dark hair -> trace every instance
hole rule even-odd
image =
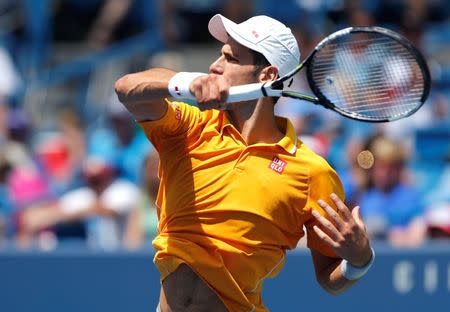
[[[252,54],[253,58],[253,63],[255,66],[254,74],[257,75],[264,67],[269,66],[271,65],[264,55],[256,51],[252,50],[250,50]]]
[[[250,49],[251,54],[252,52],[253,59],[253,63],[255,67],[254,71],[254,75],[257,76],[263,68],[264,68],[271,65],[264,55],[256,51]],[[272,97],[273,103],[276,104],[277,100],[278,102],[279,97]]]

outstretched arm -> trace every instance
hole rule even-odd
[[[341,293],[357,282],[360,278],[354,276],[354,272],[346,273],[345,266],[356,269],[363,268],[372,262],[374,256],[360,213],[360,208],[356,207],[351,211],[334,193],[330,197],[339,210],[336,211],[322,200],[319,200],[319,204],[329,216],[329,220],[316,211],[311,212],[317,220],[320,226],[314,226],[313,230],[340,258],[331,258],[323,255],[316,251],[312,250],[312,255],[316,273],[317,280],[322,287],[330,293],[335,294]]]

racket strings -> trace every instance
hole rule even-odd
[[[379,109],[382,115],[399,115],[403,109],[401,106],[409,105],[406,103],[397,103],[400,105],[392,105],[390,98],[387,94],[392,87],[384,87],[386,80],[393,81],[394,77],[387,72],[384,71],[380,65],[377,69],[371,71],[370,76],[360,72],[353,76],[347,65],[346,71],[354,80],[353,84],[346,84],[352,88],[345,88],[344,96],[339,98],[345,102],[346,98],[349,103],[345,103],[347,108],[357,113],[370,112],[377,112]],[[374,51],[376,56],[380,57],[378,51]],[[366,109],[368,106],[372,106],[372,109]],[[369,84],[368,79],[370,79],[370,89],[368,86]],[[364,107],[364,111],[360,109]]]
[[[420,106],[424,88],[424,79],[421,69],[412,53],[404,46],[392,38],[378,34],[362,34],[358,33],[342,38],[337,38],[324,46],[314,57],[312,69],[312,74],[315,84],[319,91],[339,109],[368,118],[379,119],[390,118],[404,115]]]
[[[399,97],[396,105],[391,105],[387,107],[383,106],[380,108],[384,114],[392,114],[396,116],[401,115],[405,110],[407,111],[416,106],[417,100],[420,100],[421,96],[416,96],[415,92],[407,92],[409,88],[411,88],[413,81],[413,71],[410,66],[410,64],[415,64],[415,60],[410,56],[408,51],[403,46],[403,51],[398,51],[399,49],[392,49],[389,51],[390,55],[394,55],[395,60],[391,62],[390,67],[379,74],[382,78],[383,73],[386,76],[388,81],[395,82],[396,87],[403,96]],[[385,57],[384,50],[381,50],[379,46],[375,45],[375,53],[381,57]],[[367,112],[368,108],[363,111],[359,110],[363,105],[359,105],[354,109],[358,109],[358,113]],[[377,86],[372,86],[372,90],[378,90]],[[376,107],[375,106],[371,112],[377,112]],[[391,44],[398,47],[399,43]],[[389,103],[390,99],[386,101]]]

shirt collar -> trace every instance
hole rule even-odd
[[[297,150],[297,146],[298,138],[296,134],[295,130],[290,120],[284,117],[276,116],[276,121],[277,125],[281,131],[285,134],[281,140],[274,145],[276,145],[284,149],[287,153],[291,154],[295,154]],[[228,118],[223,110],[220,117],[220,132],[223,136],[224,129],[231,126],[234,130],[234,127],[228,119]]]
[[[298,139],[294,128],[290,120],[286,118],[282,117],[276,116],[276,120],[278,127],[283,131],[284,129],[285,136],[276,144],[279,146],[283,148],[287,153],[292,154],[292,155],[296,153],[297,149],[297,141]]]

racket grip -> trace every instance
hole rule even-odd
[[[226,103],[233,103],[243,101],[254,100],[264,96],[279,96],[282,94],[279,90],[272,90],[262,83],[254,83],[250,84],[242,85],[230,87],[229,92],[228,99],[227,97]],[[181,97],[185,99],[196,100],[195,96],[191,94],[185,94]],[[262,90],[264,87],[266,91],[266,95],[264,95]]]
[[[261,83],[255,83],[251,84],[237,86],[234,86],[229,89],[229,95],[227,99],[227,103],[232,103],[237,102],[257,99],[263,96],[264,96],[262,89],[263,84]]]

